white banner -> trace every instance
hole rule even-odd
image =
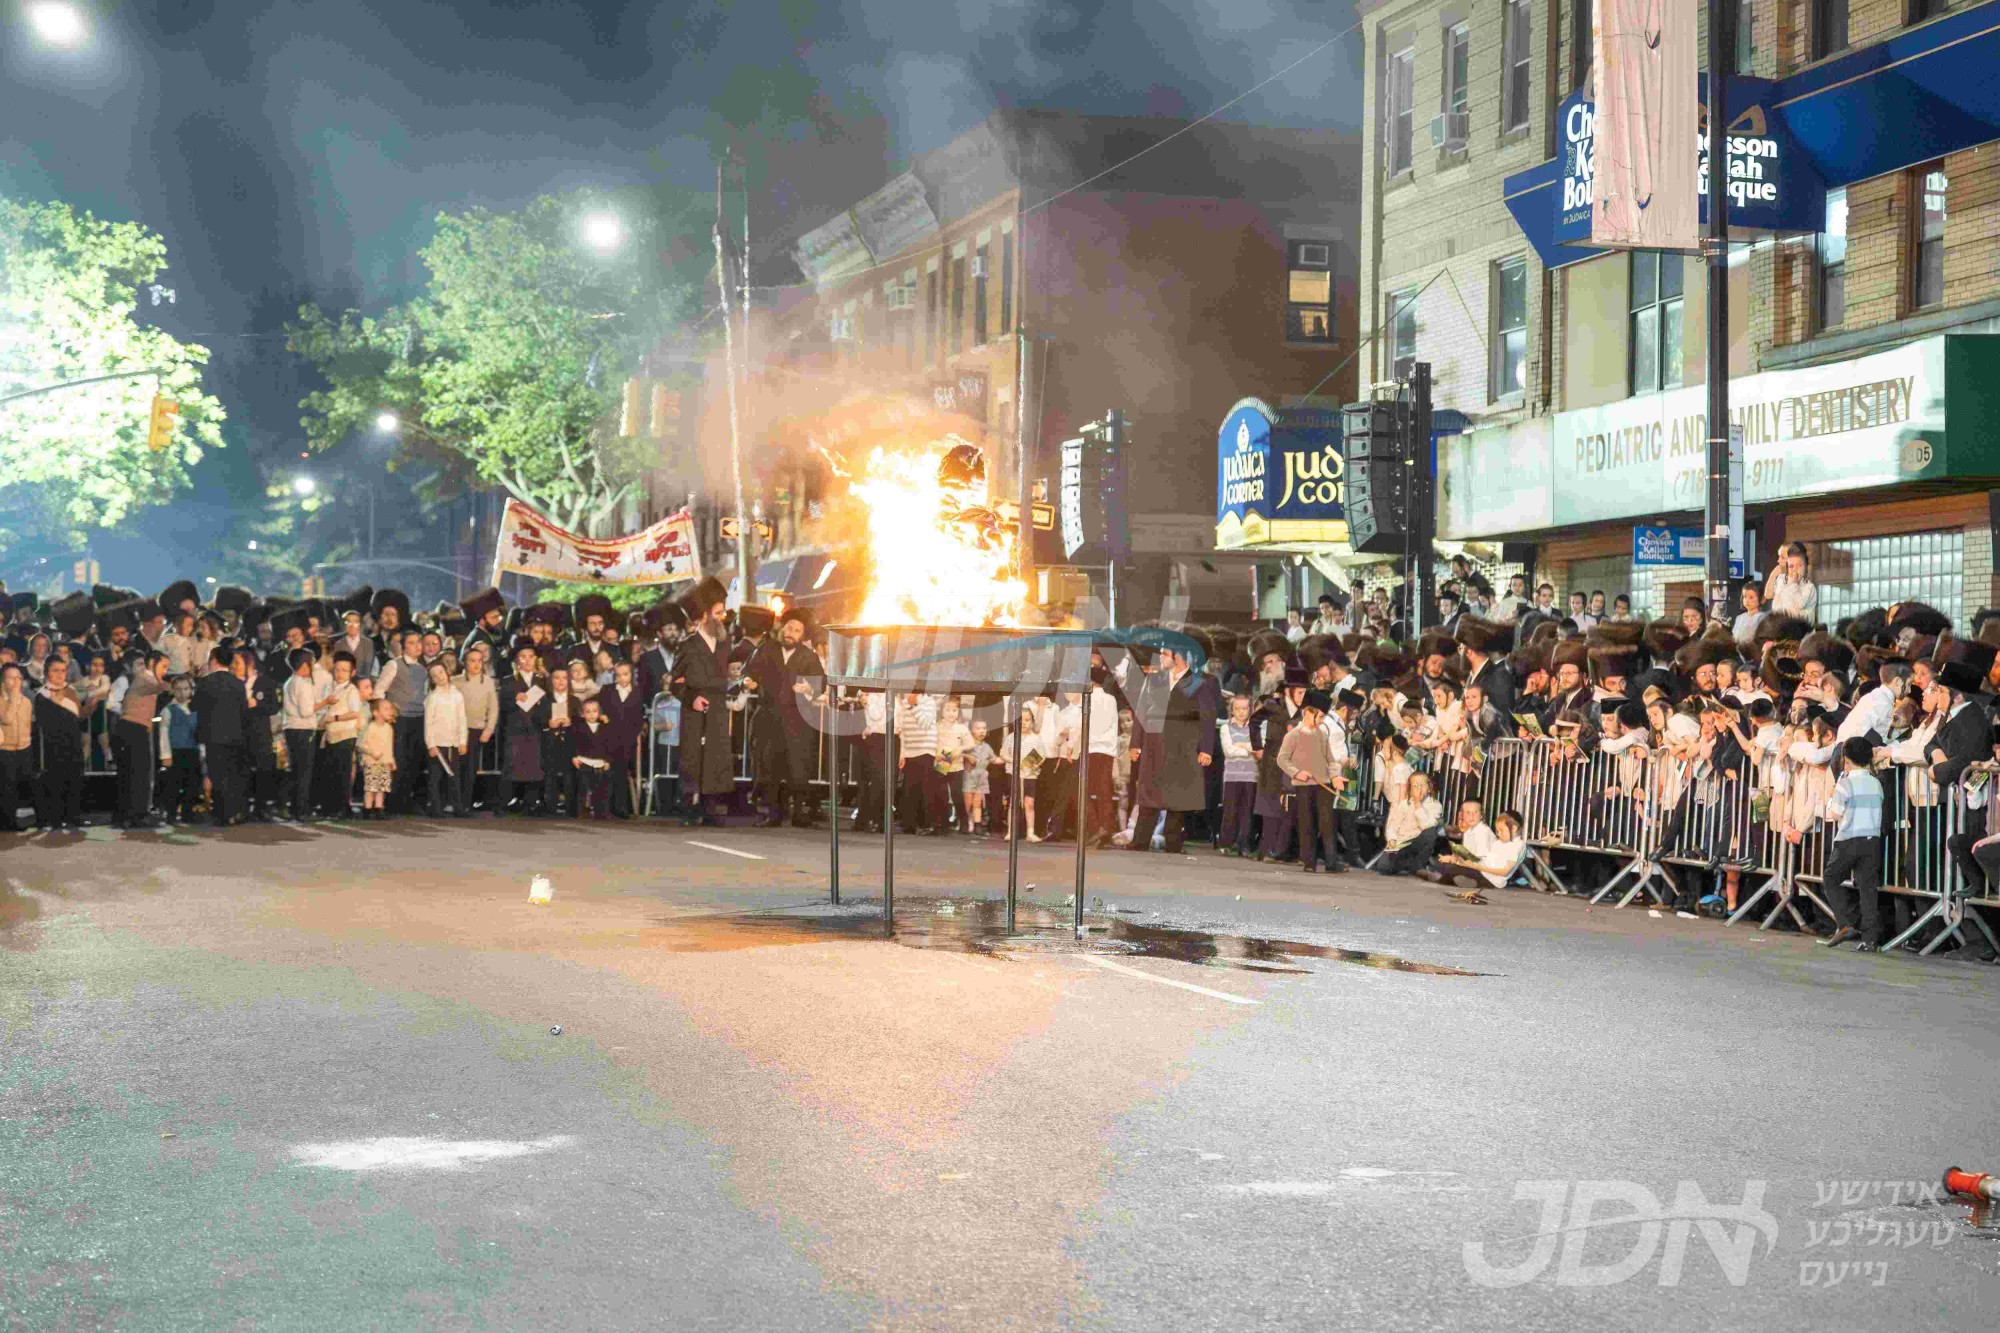
[[[692,515],[686,508],[633,535],[607,539],[590,539],[566,531],[529,506],[511,499],[504,510],[496,544],[494,582],[503,571],[558,581],[632,586],[670,583],[700,578],[701,571]]]
[[[1694,250],[1699,237],[1696,144],[1688,141],[1700,123],[1697,70],[1698,6],[1691,0],[1598,0],[1595,10],[1593,76],[1596,82],[1591,245],[1613,247]]]

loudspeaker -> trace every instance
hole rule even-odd
[[[1407,478],[1410,470],[1401,461],[1378,458],[1350,461],[1345,479],[1344,506],[1349,529],[1349,543],[1356,552],[1376,554],[1402,552],[1408,531]]]
[[[1347,405],[1342,412],[1343,452],[1350,461],[1372,458],[1400,458],[1403,452],[1403,431],[1400,405],[1394,402],[1370,401]]]

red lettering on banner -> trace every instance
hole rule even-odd
[[[617,563],[619,557],[615,554],[609,554],[587,553],[579,549],[576,554],[576,558],[579,563],[591,566],[600,569],[608,569]]]
[[[527,533],[519,532],[513,533],[512,540],[516,550],[538,554],[545,554],[548,548],[546,542],[542,541],[531,530]]]

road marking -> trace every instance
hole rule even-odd
[[[1335,1182],[1309,1181],[1272,1181],[1221,1185],[1220,1190],[1225,1193],[1269,1197],[1316,1198],[1329,1196],[1339,1190]]]
[[[1082,960],[1098,967],[1142,980],[1176,988],[1234,1004],[1245,1006],[1258,1006],[1260,1001],[1185,982],[1158,976],[1102,958],[1087,954],[1081,954]]]
[[[758,861],[767,860],[764,856],[698,841],[688,840],[687,845],[698,847],[715,852],[740,858]]]
[[[294,1160],[304,1165],[347,1171],[457,1171],[478,1163],[528,1156],[567,1146],[575,1141],[571,1136],[557,1135],[529,1141],[481,1140],[458,1141],[423,1137],[383,1137],[350,1141],[296,1145],[289,1152]]]

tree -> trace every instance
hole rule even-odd
[[[115,526],[135,508],[163,502],[186,484],[204,448],[222,448],[223,407],[200,388],[209,351],[137,321],[140,294],[168,264],[165,241],[139,224],[107,222],[59,203],[0,199],[0,512],[17,535],[36,534],[57,542],[80,543],[89,529]],[[181,415],[167,448],[155,452],[146,445],[155,393],[177,400]],[[144,376],[62,387],[68,383],[135,371],[152,371]]]
[[[349,310],[335,316],[307,305],[291,328],[290,346],[320,369],[329,386],[304,398],[304,424],[313,449],[329,448],[394,410],[405,446],[459,455],[481,481],[499,486],[572,530],[601,533],[636,485],[648,451],[642,441],[620,437],[617,411],[624,382],[667,331],[695,315],[704,296],[697,250],[671,242],[688,230],[706,231],[692,198],[660,208],[578,194],[539,197],[519,212],[440,214],[433,239],[420,253],[429,278],[419,298],[375,316]],[[627,239],[609,256],[592,250],[581,236],[584,218],[604,210],[621,215]]]

